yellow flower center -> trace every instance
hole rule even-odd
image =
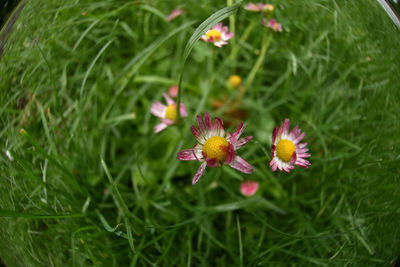
[[[296,150],[294,143],[292,141],[285,139],[281,139],[283,140],[280,140],[277,146],[277,154],[280,159],[285,162],[290,162],[293,154]]]
[[[170,104],[172,105],[168,105],[166,110],[165,113],[165,117],[169,120],[173,121],[174,122],[176,121],[177,113],[175,106],[176,105]]]
[[[215,158],[220,162],[224,162],[226,158],[227,150],[228,145],[229,147],[229,143],[225,138],[218,136],[214,136],[210,138],[204,143],[203,150],[202,150],[206,155],[209,158]],[[222,149],[224,148],[226,148],[227,149]]]
[[[218,30],[212,29],[208,31],[207,30],[206,36],[207,40],[211,40],[209,39],[212,38],[214,42],[215,41],[219,41],[221,38],[221,34]]]
[[[274,6],[271,4],[266,4],[263,11],[266,12],[273,12],[274,10]]]
[[[242,80],[240,76],[236,75],[233,75],[229,77],[229,84],[234,87],[238,87],[241,84]]]

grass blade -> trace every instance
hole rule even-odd
[[[103,168],[110,183],[112,187],[112,189],[115,195],[116,200],[120,208],[125,216],[129,216],[130,214],[130,212],[118,189],[112,177],[106,164],[103,159],[101,159],[101,163]]]
[[[100,57],[108,47],[114,40],[110,40],[103,46],[94,59],[91,63],[88,69],[85,74],[84,78],[81,85],[80,92],[80,98],[82,98],[84,88],[88,77],[95,64]]]

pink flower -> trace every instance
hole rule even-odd
[[[273,131],[272,142],[272,158],[269,164],[274,172],[277,168],[281,171],[283,170],[288,173],[293,169],[295,165],[306,168],[311,165],[309,161],[304,160],[312,155],[306,153],[308,150],[307,143],[298,143],[305,137],[305,133],[301,133],[301,129],[299,129],[297,125],[289,134],[290,124],[289,119],[285,119],[281,126],[282,127],[275,127]]]
[[[256,181],[247,180],[247,181],[242,182],[240,186],[240,191],[243,195],[247,197],[252,196],[256,193],[259,187],[259,183]]]
[[[244,173],[249,174],[253,171],[253,167],[247,162],[239,156],[236,155],[236,151],[247,143],[252,139],[252,136],[241,138],[240,137],[246,126],[242,122],[234,133],[228,133],[226,136],[222,120],[218,117],[216,117],[213,124],[209,112],[205,112],[203,121],[201,116],[197,114],[197,121],[199,128],[193,125],[191,126],[191,130],[198,143],[191,149],[187,149],[183,150],[178,153],[178,159],[186,161],[196,160],[202,163],[199,168],[192,181],[193,185],[199,180],[207,166],[212,168],[219,167],[223,164],[228,165]]]
[[[233,37],[235,33],[230,33],[227,26],[223,26],[222,22],[215,25],[203,35],[200,39],[206,42],[210,42],[214,43],[214,45],[218,47],[222,47],[224,45],[228,44],[227,41]]]
[[[168,105],[167,106],[158,101],[154,102],[151,107],[151,113],[156,116],[160,118],[161,118],[162,122],[154,127],[154,133],[158,133],[163,130],[170,125],[177,123],[177,113],[175,100],[174,102],[171,98],[171,97],[164,93],[163,95]],[[180,113],[182,117],[186,117],[187,116],[187,112],[184,104],[182,103],[181,102],[180,109]]]
[[[282,25],[278,23],[273,19],[268,20],[264,18],[262,22],[262,25],[267,28],[269,28],[276,32],[282,32]]]
[[[248,5],[244,6],[244,9],[252,12],[273,12],[274,10],[274,6],[271,4],[267,4],[259,3],[255,4],[251,2]]]
[[[167,16],[167,20],[170,21],[171,21],[182,14],[183,14],[183,10],[179,9],[175,9]]]
[[[168,92],[170,96],[175,98],[176,96],[177,98],[178,92],[178,87],[177,85],[173,85],[169,88]]]

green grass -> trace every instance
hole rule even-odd
[[[262,16],[239,9],[235,16],[222,22],[235,24],[235,38],[221,49],[202,42],[195,43],[182,72],[185,47],[197,26],[218,10],[227,7],[226,1],[65,1],[62,6],[43,0],[27,4],[8,40],[4,55],[0,62],[0,257],[7,266],[84,266],[88,265],[155,266],[390,266],[400,255],[400,210],[399,101],[400,69],[399,32],[374,0],[361,4],[349,1],[305,0],[274,1],[276,19],[283,24],[284,33],[273,35],[268,48],[265,41],[272,36],[258,24]],[[255,167],[253,174],[246,175],[226,167],[208,170],[194,187],[191,181],[199,162],[178,162],[175,153],[196,143],[189,129],[197,114],[208,111],[214,116],[227,117],[213,110],[212,101],[224,98],[233,99],[238,91],[227,89],[226,80],[232,74],[239,74],[248,86],[241,105],[247,112],[245,135],[254,135],[254,140],[241,149],[240,154]],[[297,168],[289,174],[274,172],[268,167],[272,130],[286,118],[303,129],[312,155],[310,169]],[[159,120],[150,114],[150,107],[172,85],[177,83],[181,74],[183,78],[182,102],[188,107],[189,116],[179,125],[154,135],[152,128]],[[244,178],[260,181],[260,189],[256,196],[245,198],[239,193],[239,184]],[[187,12],[169,23],[164,17],[177,5]],[[5,154],[6,149],[13,155],[12,162]],[[229,129],[234,130],[236,120]]]

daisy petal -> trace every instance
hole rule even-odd
[[[157,133],[161,132],[163,130],[167,127],[168,127],[168,125],[162,122],[162,123],[159,124],[154,127],[154,132]]]
[[[290,125],[290,120],[286,118],[283,123],[282,126],[282,134],[286,134],[287,135],[289,131]]]
[[[206,127],[208,131],[211,131],[213,127],[212,126],[212,121],[209,113],[207,112],[205,112],[204,117],[204,122]]]
[[[179,16],[184,12],[180,9],[175,9],[167,16],[167,20],[170,21],[177,17],[178,16]]]
[[[204,162],[205,161],[202,151],[203,146],[202,145],[196,144],[193,148],[194,153],[197,160],[201,162]]]
[[[297,157],[297,153],[295,152],[293,152],[290,163],[293,164],[297,163],[296,162]]]
[[[276,149],[276,146],[274,145],[272,145],[271,150],[271,157],[273,158],[274,157],[274,153]]]
[[[296,139],[294,139],[294,144],[296,144],[300,142],[305,136],[305,133],[301,133],[299,136],[298,135]]]
[[[259,6],[253,3],[249,3],[249,4],[243,7],[244,9],[249,11],[256,12],[260,11],[259,8]]]
[[[167,107],[160,102],[158,101],[157,101],[153,103],[151,107],[151,113],[156,116],[163,119],[165,111]]]
[[[204,135],[207,133],[206,127],[201,116],[199,115],[197,115],[197,124],[198,122],[199,129],[203,136]]]
[[[192,133],[196,139],[199,143],[204,144],[206,140],[205,139],[202,133],[198,128],[193,125],[192,124],[191,129]]]
[[[231,139],[230,139],[233,144],[236,144],[237,141],[240,137],[244,130],[246,126],[242,121],[241,123],[233,134],[232,133]]]
[[[273,144],[275,144],[275,141],[277,136],[278,130],[279,132],[279,127],[275,127],[273,130],[272,143]]]
[[[213,130],[215,134],[215,135],[223,137],[224,135],[225,137],[225,131],[223,126],[223,122],[221,118],[217,117],[214,119]]]
[[[221,32],[222,30],[222,23],[218,23],[211,28],[217,30]]]
[[[207,166],[213,168],[218,167],[221,165],[217,162],[219,161],[215,158],[206,158],[206,160]]]
[[[206,162],[205,162],[201,164],[194,177],[193,176],[192,184],[194,184],[198,182],[198,181],[201,177],[204,171],[206,166]]]
[[[185,106],[182,102],[180,105],[180,113],[182,117],[186,117],[187,115],[187,111]]]
[[[168,105],[172,105],[175,104],[175,101],[173,100],[172,99],[168,94],[164,93],[163,94],[163,95]]]
[[[253,169],[253,168],[249,163],[239,156],[236,156],[234,162],[230,164],[231,167],[240,171],[244,173],[248,174],[252,173]]]
[[[240,148],[246,144],[253,139],[253,136],[249,136],[242,138],[237,141],[235,145],[235,150],[239,149]]]
[[[178,158],[179,160],[188,161],[197,160],[196,156],[193,149],[187,149],[183,150],[179,152],[178,153]]]
[[[178,92],[178,85],[172,85],[168,90],[168,92],[170,96],[175,98],[176,96],[177,98]]]
[[[225,164],[228,164],[229,165],[233,163],[235,159],[236,155],[234,146],[230,143],[227,149],[226,156]]]
[[[168,125],[168,126],[173,124],[174,122],[168,119],[164,118],[163,117],[162,122],[167,125]]]
[[[223,38],[224,40],[228,40],[232,38],[234,35],[234,33],[225,33],[227,34],[223,34]]]

